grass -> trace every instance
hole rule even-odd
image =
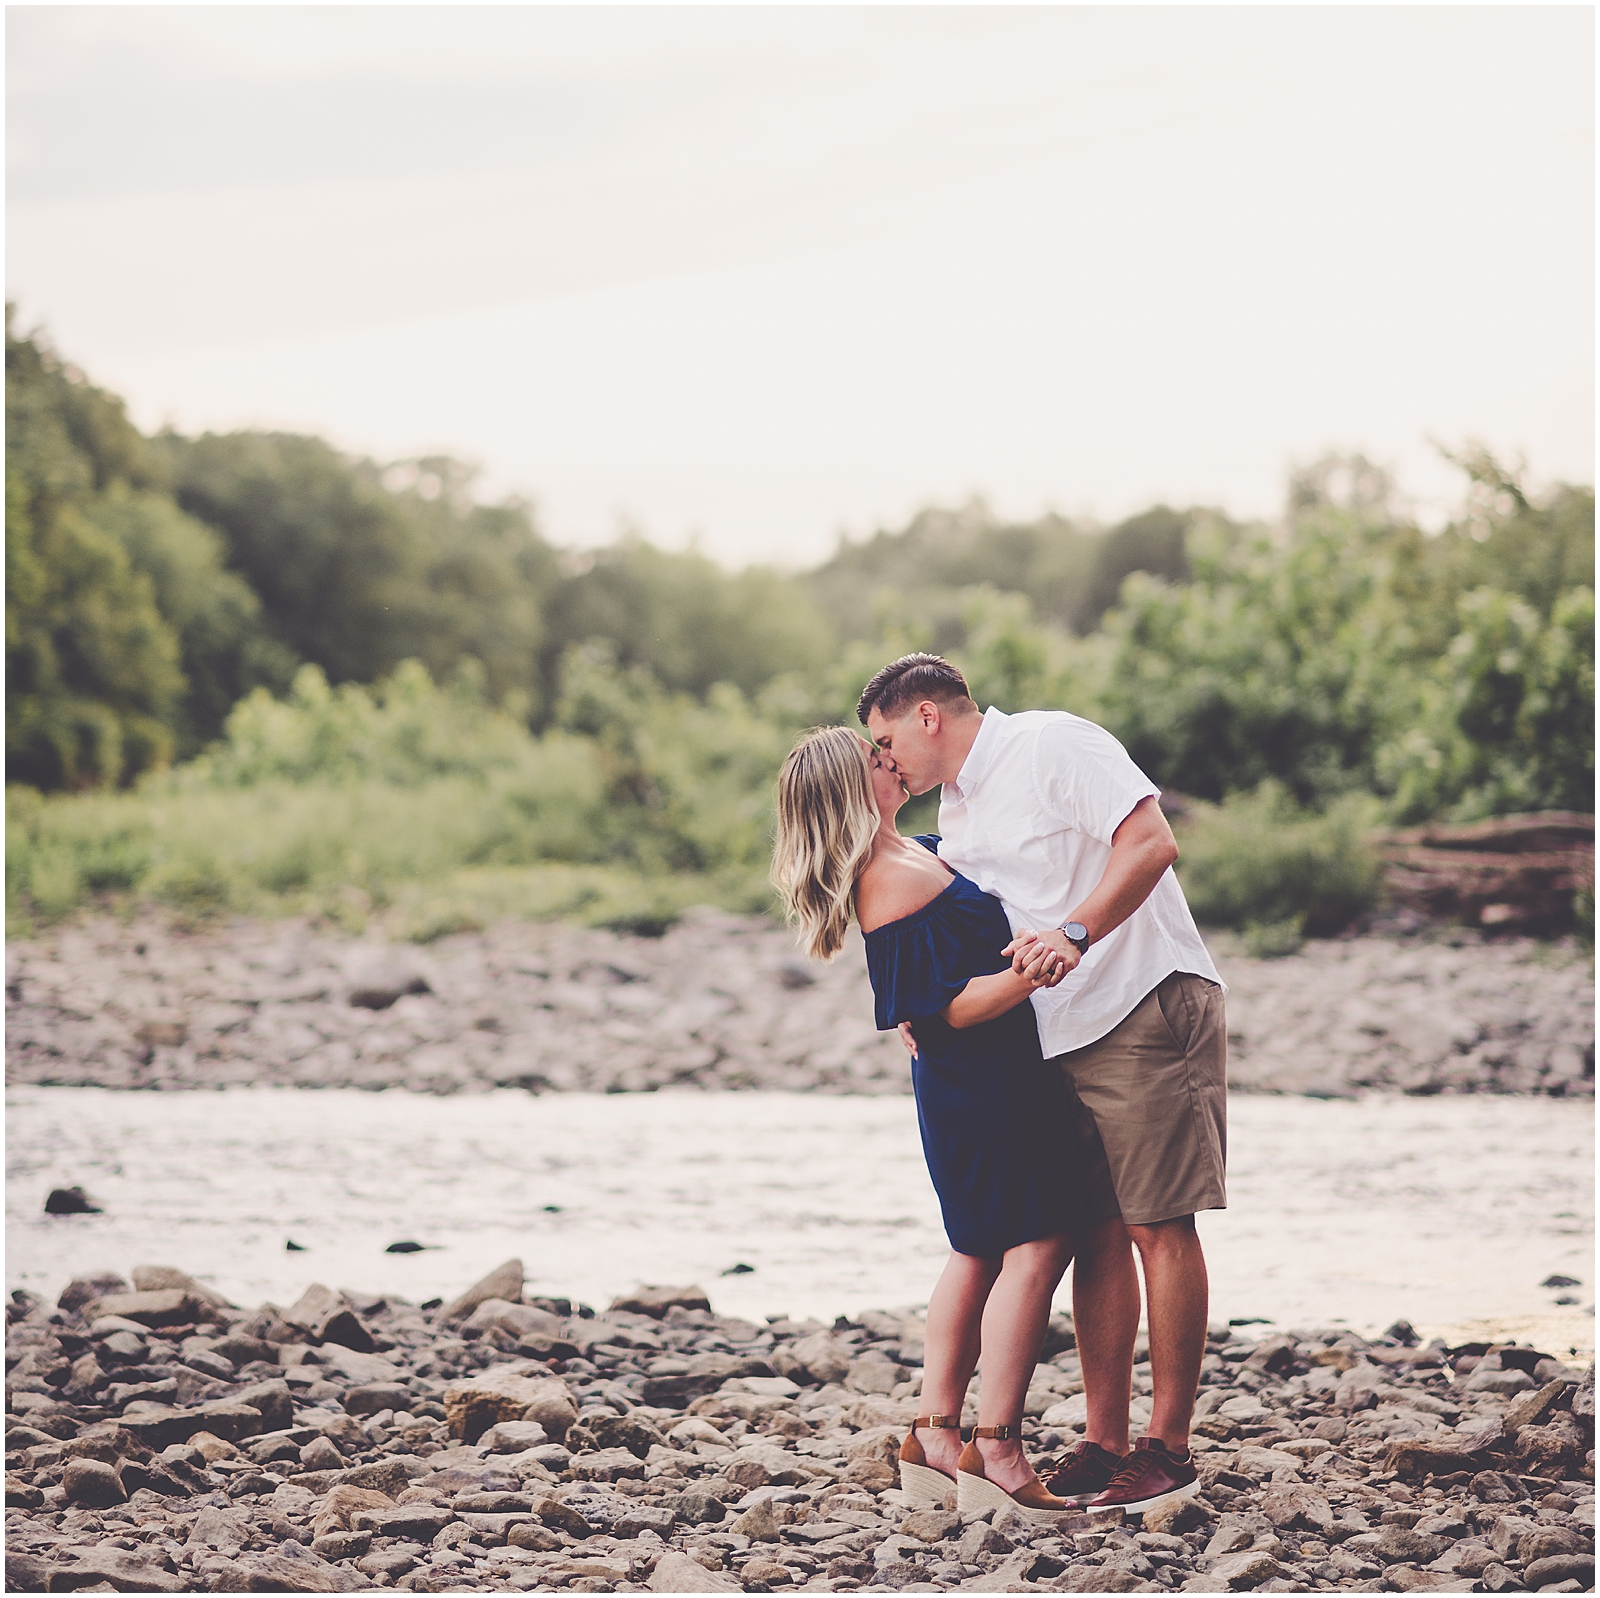
[[[1296,952],[1305,937],[1336,934],[1379,900],[1383,867],[1369,840],[1381,818],[1377,801],[1363,795],[1342,799],[1322,814],[1302,810],[1278,784],[1268,781],[1251,793],[1232,796],[1223,805],[1198,805],[1179,835],[1181,855],[1178,870],[1189,904],[1199,922],[1243,932],[1246,952],[1258,957],[1278,957]]]
[[[712,871],[667,873],[625,858],[593,858],[614,842],[591,812],[598,795],[565,783],[559,771],[541,793],[532,792],[525,776],[445,777],[407,788],[380,781],[298,785],[276,781],[245,789],[217,790],[158,783],[135,793],[42,797],[14,787],[7,794],[7,932],[26,937],[91,905],[116,910],[151,901],[197,920],[222,914],[323,916],[355,931],[375,921],[393,934],[425,940],[506,917],[563,918],[658,934],[689,904],[708,903],[743,912],[771,907],[763,872],[731,865]]]

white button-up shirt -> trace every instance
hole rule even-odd
[[[955,782],[943,784],[939,813],[940,857],[1000,900],[1014,931],[1057,929],[1099,884],[1110,858],[1113,833],[1143,797],[1160,794],[1113,736],[1094,723],[1065,712],[1031,711],[1009,715],[991,707]],[[1170,867],[1138,910],[1110,934],[1091,945],[1078,967],[1058,986],[1032,995],[1044,1053],[1048,1058],[1085,1046],[1113,1030],[1168,974],[1185,971],[1221,983]]]

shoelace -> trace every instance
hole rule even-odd
[[[1105,1490],[1109,1492],[1115,1490],[1119,1485],[1126,1486],[1136,1481],[1142,1472],[1145,1463],[1155,1454],[1155,1450],[1146,1449],[1131,1452],[1126,1456],[1113,1474]],[[1169,1457],[1164,1449],[1157,1458],[1164,1461]]]

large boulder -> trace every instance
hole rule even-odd
[[[504,1366],[492,1367],[472,1378],[446,1386],[442,1398],[450,1435],[473,1445],[491,1427],[506,1421],[538,1421],[553,1438],[562,1439],[577,1417],[577,1406],[567,1385],[559,1377],[528,1375],[526,1363],[514,1362]]]

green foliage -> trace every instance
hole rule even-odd
[[[531,704],[541,693],[537,659],[544,640],[544,605],[556,577],[555,558],[519,504],[481,507],[470,500],[471,473],[442,457],[387,466],[343,456],[321,439],[288,434],[235,433],[190,439],[162,437],[177,500],[187,512],[221,531],[231,565],[258,595],[268,633],[295,658],[314,663],[334,682],[371,682],[414,656],[440,676],[466,654],[481,661],[496,700],[516,692]]]
[[[719,686],[705,702],[664,692],[646,672],[624,670],[593,649],[574,660],[560,725],[537,737],[485,699],[480,673],[465,669],[441,688],[413,661],[373,688],[328,686],[317,667],[303,667],[286,702],[258,691],[234,709],[225,738],[200,761],[145,781],[136,791],[45,798],[25,787],[8,788],[7,906],[14,928],[57,920],[95,893],[133,892],[191,913],[317,909],[348,920],[351,892],[417,937],[472,919],[471,898],[526,910],[545,904],[607,924],[657,930],[686,904],[707,900],[740,908],[765,908],[770,786],[789,743],[787,730],[758,716],[736,689]]]
[[[573,646],[603,638],[619,666],[647,670],[666,690],[704,696],[715,684],[731,684],[749,695],[783,671],[814,671],[829,658],[832,630],[799,585],[760,567],[729,574],[698,552],[670,553],[629,537],[595,555],[563,583],[551,604],[549,664],[555,669]]]
[[[405,785],[455,773],[482,777],[522,765],[534,745],[523,724],[485,701],[482,668],[466,659],[441,689],[419,661],[403,662],[392,676],[368,689],[352,683],[331,689],[320,667],[303,665],[283,701],[259,688],[236,705],[227,720],[225,738],[176,778],[184,787],[253,787],[267,782],[345,784],[370,779]]]
[[[1251,793],[1234,795],[1221,806],[1200,806],[1181,831],[1178,872],[1191,908],[1201,923],[1245,930],[1254,953],[1290,953],[1300,935],[1319,936],[1339,931],[1376,900],[1382,868],[1367,839],[1381,817],[1378,804],[1363,795],[1341,799],[1322,814],[1301,810],[1281,784],[1267,780]]]
[[[1458,819],[1549,809],[1592,811],[1594,784],[1594,601],[1592,589],[1576,587],[1559,597],[1548,620],[1515,595],[1484,587],[1462,596],[1458,608],[1459,629],[1448,650],[1415,685],[1416,717],[1377,753],[1378,775],[1397,819],[1408,823],[1447,813]]]
[[[344,456],[320,439],[271,432],[142,439],[116,399],[7,324],[7,771],[9,916],[17,927],[59,919],[95,894],[150,896],[189,912],[312,907],[352,924],[373,913],[422,938],[499,913],[567,913],[652,931],[696,899],[765,906],[773,778],[796,732],[819,721],[852,724],[859,687],[887,658],[922,647],[950,654],[984,706],[1066,708],[1106,725],[1158,783],[1202,799],[1180,868],[1197,910],[1268,954],[1345,923],[1370,901],[1376,877],[1364,834],[1379,823],[1593,806],[1593,491],[1564,485],[1537,494],[1479,447],[1458,456],[1468,487],[1457,519],[1431,537],[1407,520],[1384,473],[1360,457],[1328,456],[1294,473],[1282,524],[1241,526],[1213,513],[1159,506],[1104,532],[1051,516],[1005,525],[977,503],[850,544],[812,573],[726,572],[697,552],[667,553],[633,537],[590,555],[556,555],[520,503],[476,504],[469,470],[442,456],[388,465]],[[901,816],[908,830],[934,826],[934,795]]]
[[[88,383],[38,339],[16,336],[7,313],[8,774],[48,788],[92,786],[127,780],[178,755],[191,755],[217,734],[232,702],[258,683],[285,686],[293,663],[261,635],[258,601],[243,580],[223,568],[223,544],[214,532],[181,512],[165,490],[165,463],[128,422],[121,401]]]
[[[1116,601],[1124,577],[1137,570],[1179,582],[1188,575],[1187,537],[1198,515],[1157,506],[1103,533],[1048,514],[1031,523],[999,523],[977,499],[958,512],[925,509],[900,533],[882,531],[856,544],[843,539],[831,560],[802,579],[846,639],[879,640],[886,610],[917,617],[922,647],[952,656],[968,646],[966,594],[981,586],[1027,598],[1033,615],[1047,625],[1080,634],[1092,631]]]
[[[260,602],[242,577],[224,568],[224,545],[216,531],[182,512],[168,495],[117,483],[87,505],[85,518],[122,545],[133,568],[149,577],[158,611],[176,636],[186,687],[170,718],[180,758],[193,756],[220,733],[232,705],[259,685],[281,693],[291,680],[295,660],[289,651],[262,632]]]
[[[604,825],[609,853],[655,872],[764,870],[771,840],[771,790],[794,730],[761,713],[731,684],[717,684],[703,702],[682,694],[668,694],[642,667],[621,668],[602,644],[574,650],[566,663],[564,697],[558,710],[560,726],[594,747],[605,784]]]
[[[125,424],[119,403],[91,388],[39,344],[14,337],[8,312],[6,347],[7,765],[10,774],[52,789],[111,783],[166,761],[174,747],[168,722],[184,686],[176,637],[160,615],[150,578],[134,568],[122,543],[96,525],[90,512],[97,494],[125,467],[138,434]]]

